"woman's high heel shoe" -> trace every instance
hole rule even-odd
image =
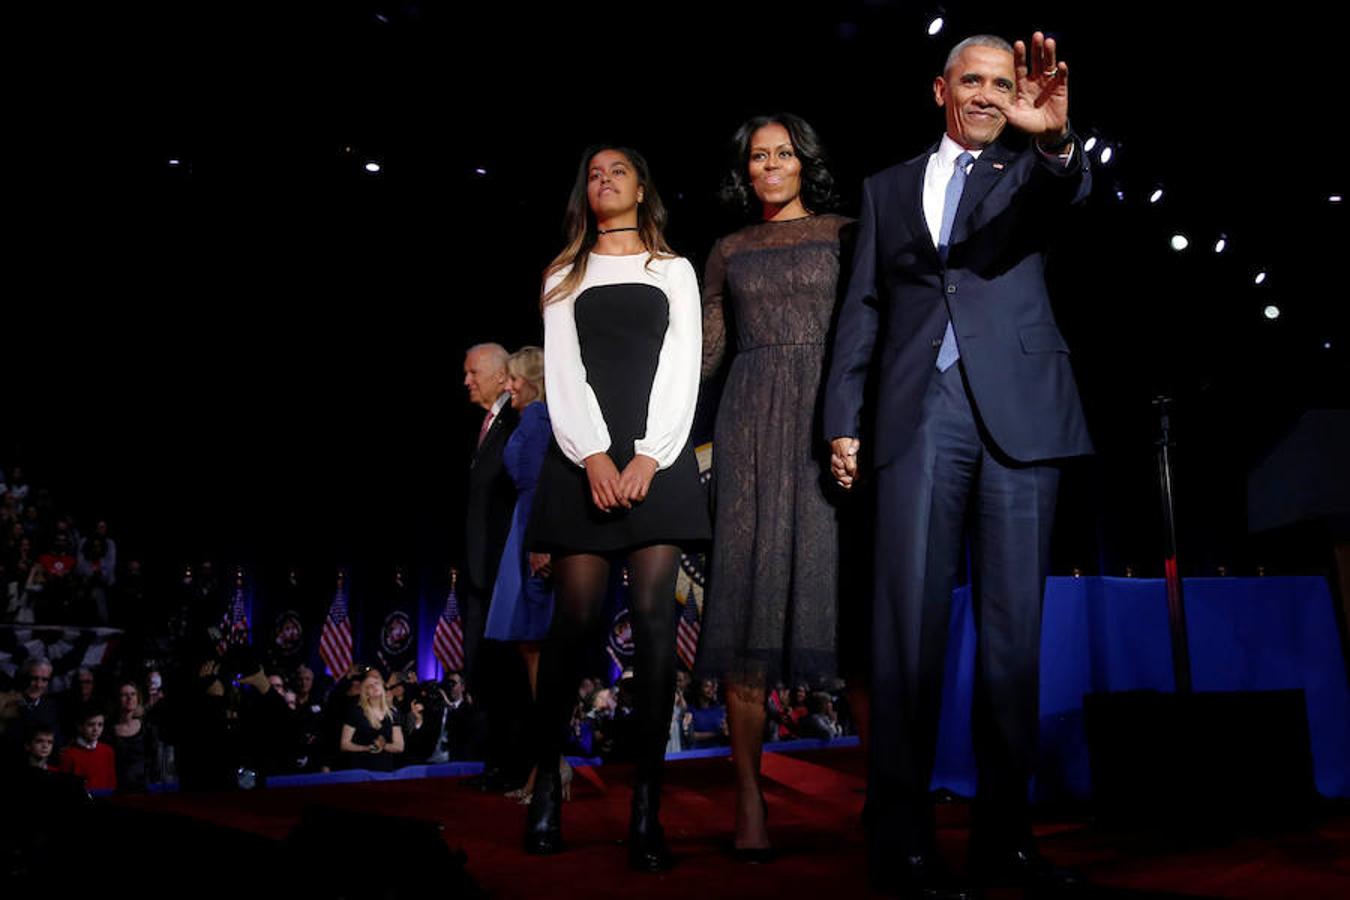
[[[560,776],[562,787],[562,798],[564,802],[571,802],[571,787],[574,771],[565,758],[560,763]],[[533,789],[523,787],[515,791],[509,792],[505,795],[522,805],[528,805],[532,802]]]
[[[574,770],[565,757],[560,761],[559,774],[561,782],[562,799],[565,801],[571,801],[571,790],[574,774]]]
[[[772,862],[778,857],[774,847],[737,847],[733,845],[732,855],[738,862],[750,864],[767,864]],[[761,790],[760,797],[760,804],[764,821],[767,826],[768,814],[767,802]]]

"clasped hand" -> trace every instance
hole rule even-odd
[[[641,454],[635,455],[621,474],[607,453],[597,453],[585,458],[584,463],[594,503],[601,511],[609,512],[619,509],[631,509],[634,503],[639,503],[645,500],[653,477],[659,467],[655,459]]]
[[[830,466],[832,475],[840,486],[846,490],[852,487],[857,475],[857,456],[860,444],[857,438],[850,437],[839,437],[831,440],[831,453]]]

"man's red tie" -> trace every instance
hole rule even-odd
[[[477,445],[481,447],[483,441],[495,416],[495,409],[489,409],[485,415],[478,438]]]

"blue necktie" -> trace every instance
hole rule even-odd
[[[967,177],[967,168],[975,159],[969,152],[962,152],[957,158],[954,170],[946,189],[938,246],[940,257],[945,264],[948,249],[948,244],[959,204]],[[938,371],[945,372],[959,359],[959,352],[953,328],[949,317],[936,362]]]

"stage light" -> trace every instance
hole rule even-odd
[[[931,20],[927,28],[927,33],[930,37],[935,36],[942,31],[945,24],[944,18],[940,15]]]
[[[378,173],[382,170],[381,164],[375,161],[367,161],[364,166],[365,171],[372,173]]]
[[[181,160],[174,158],[176,159],[169,159],[167,162],[170,167],[177,167],[181,165]]]
[[[1084,144],[1084,151],[1090,153],[1096,147],[1098,140],[1095,135],[1087,138]]]
[[[1158,187],[1151,193],[1149,200],[1150,204],[1155,204],[1161,201],[1164,195],[1164,191],[1162,187]]]
[[[480,176],[487,176],[487,169],[480,167],[475,169],[475,173]]]
[[[1332,342],[1328,340],[1324,341],[1322,345],[1324,350],[1330,350],[1332,347]]]
[[[1272,304],[1265,307],[1263,311],[1264,316],[1269,320],[1274,320],[1278,319],[1281,313],[1280,309],[1276,306]]]
[[[1266,281],[1267,275],[1266,271],[1263,270],[1258,272],[1254,278],[1254,285],[1261,285]]]
[[[1217,255],[1225,251],[1227,245],[1226,236],[1221,235],[1217,240],[1214,246],[1214,251]]]
[[[1338,204],[1342,202],[1342,195],[1338,194],[1333,194],[1328,197],[1328,201],[1334,204]]]
[[[1104,165],[1108,165],[1113,157],[1114,153],[1113,148],[1108,145],[1102,147],[1099,157],[1100,163]]]
[[[1172,249],[1179,252],[1185,250],[1189,245],[1189,240],[1183,233],[1175,233],[1170,240],[1170,245]]]
[[[1125,199],[1125,194],[1123,190],[1117,189],[1115,192],[1116,199],[1123,202]]]

